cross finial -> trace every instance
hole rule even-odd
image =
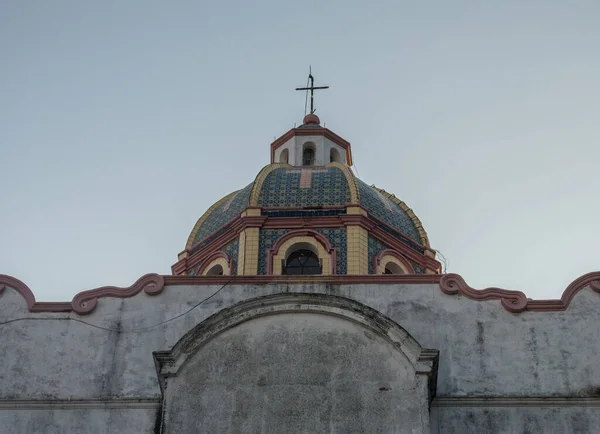
[[[308,91],[310,90],[311,109],[310,111],[311,115],[315,111],[314,104],[314,90],[328,89],[330,87],[328,86],[317,86],[319,87],[314,86],[314,78],[312,74],[311,67],[309,67],[309,72],[308,81],[310,82],[310,86],[309,87],[307,82],[307,87],[296,88],[297,91],[303,90]],[[305,115],[306,113],[306,106],[305,108]]]

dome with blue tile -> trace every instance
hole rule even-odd
[[[334,209],[353,204],[359,204],[372,216],[382,223],[396,230],[414,242],[428,246],[428,240],[419,220],[398,200],[393,201],[387,193],[356,178],[352,172],[335,163],[322,167],[300,168],[280,163],[266,166],[252,183],[243,188],[228,195],[217,202],[199,219],[188,240],[188,248],[195,247],[208,241],[250,206],[262,207],[267,215],[297,217],[331,215],[337,214]],[[251,203],[251,195],[256,197],[256,203]],[[315,213],[317,209],[321,209],[321,213]],[[274,215],[276,209],[281,212]],[[302,213],[303,208],[308,213]]]
[[[405,269],[412,273],[436,272],[436,266],[428,263],[425,257],[434,258],[426,233],[419,219],[406,204],[391,194],[356,178],[351,168],[352,158],[349,143],[331,131],[321,126],[317,116],[309,113],[301,127],[292,129],[271,144],[271,163],[263,168],[251,183],[216,202],[197,221],[174,269],[184,273],[200,274],[207,261],[217,254],[232,273],[245,274],[269,274],[275,269],[272,261],[282,237],[311,233],[319,234],[325,248],[335,252],[330,261],[333,274],[352,274],[350,270],[359,268],[366,274],[377,274],[377,263],[383,255],[394,254],[406,262]],[[363,255],[359,266],[355,265],[357,255]]]

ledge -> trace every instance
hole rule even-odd
[[[0,298],[7,287],[14,289],[25,299],[29,311],[33,313],[46,312],[73,312],[80,315],[89,314],[95,309],[100,298],[126,298],[134,296],[143,291],[150,296],[155,296],[161,293],[165,286],[196,285],[236,285],[247,284],[252,285],[283,284],[332,284],[336,285],[353,284],[387,285],[418,284],[439,284],[441,291],[448,295],[462,295],[474,301],[500,300],[502,306],[509,312],[518,313],[525,311],[544,312],[565,311],[577,293],[588,286],[596,292],[600,294],[600,272],[592,272],[584,275],[573,281],[565,290],[560,299],[546,300],[534,300],[527,298],[523,292],[498,288],[475,289],[469,286],[459,274],[431,275],[367,275],[289,276],[258,275],[248,276],[181,276],[146,274],[129,287],[106,286],[78,293],[71,302],[38,302],[30,288],[23,282],[13,277],[0,274]]]

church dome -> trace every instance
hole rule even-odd
[[[264,167],[250,184],[220,199],[201,216],[190,233],[185,249],[179,256],[179,260],[173,267],[174,274],[200,275],[234,274],[253,275],[286,274],[286,262],[291,258],[299,258],[293,267],[289,265],[288,274],[302,269],[300,262],[305,259],[318,263],[323,274],[418,274],[439,272],[439,266],[420,220],[406,204],[384,190],[371,186],[355,177],[350,167],[352,160],[350,143],[321,125],[317,115],[306,115],[303,125],[289,131],[271,144],[271,164]]]
[[[266,166],[249,185],[224,197],[211,206],[198,221],[191,233],[186,247],[196,249],[217,235],[243,211],[251,206],[263,207],[269,216],[302,217],[308,212],[313,216],[339,215],[339,209],[351,204],[361,205],[370,215],[397,230],[414,242],[429,246],[427,236],[419,220],[408,207],[391,195],[358,179],[348,168],[340,164],[332,163],[326,166],[307,169],[279,163]]]

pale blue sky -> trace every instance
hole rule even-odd
[[[558,297],[569,283],[583,273],[600,269],[600,178],[597,165],[600,158],[600,1],[374,1],[301,2],[101,1],[1,1],[0,8],[0,273],[16,276],[30,286],[39,300],[70,300],[75,293],[102,285],[129,285],[147,271],[168,274],[197,218],[217,199],[248,184],[269,160],[269,143],[302,119],[305,96],[292,89],[305,83],[309,63],[318,83],[332,86],[317,96],[317,112],[328,127],[351,142],[360,179],[396,194],[415,210],[428,232],[431,244],[449,259],[449,271],[461,274],[471,286],[518,288],[534,299]]]

